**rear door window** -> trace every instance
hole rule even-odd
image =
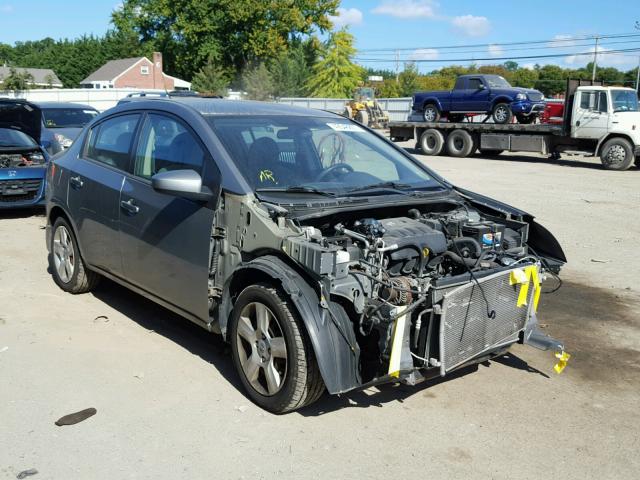
[[[129,159],[137,125],[140,118],[140,114],[130,114],[115,117],[108,119],[91,129],[85,151],[85,157],[116,168],[125,171],[129,170]]]

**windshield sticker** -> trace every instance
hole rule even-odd
[[[364,129],[361,127],[353,124],[347,123],[326,123],[326,125],[335,131],[344,132],[364,132]]]

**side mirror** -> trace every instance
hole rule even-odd
[[[485,90],[486,88],[487,87],[483,84],[480,84],[478,88],[480,90]]]
[[[208,187],[203,187],[201,176],[193,170],[184,170],[177,170],[161,172],[154,175],[151,179],[152,186],[155,190],[166,194],[198,201],[209,201],[214,195]]]

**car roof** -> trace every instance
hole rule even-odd
[[[40,102],[31,102],[41,108],[51,108],[82,109],[86,109],[97,110],[96,108],[89,105],[76,103],[72,102],[65,102],[45,101]]]
[[[230,100],[214,98],[190,97],[160,97],[156,98],[144,97],[137,98],[127,98],[125,102],[121,101],[118,106],[135,104],[139,108],[153,108],[161,105],[169,107],[176,104],[181,104],[190,107],[203,115],[282,115],[295,116],[334,117],[338,114],[325,111],[270,102],[239,100]]]

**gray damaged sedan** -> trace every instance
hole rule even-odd
[[[230,344],[234,364],[249,397],[262,408],[282,414],[316,402],[326,388],[332,395],[392,380],[413,384],[504,354],[516,341],[562,353],[563,344],[540,333],[535,322],[543,277],[557,274],[566,259],[556,239],[527,213],[450,184],[401,149],[359,124],[331,113],[272,104],[194,98],[152,99],[130,99],[96,118],[70,148],[49,165],[47,188],[47,243],[53,280],[64,290],[76,294],[90,291],[105,276],[222,336]]]

